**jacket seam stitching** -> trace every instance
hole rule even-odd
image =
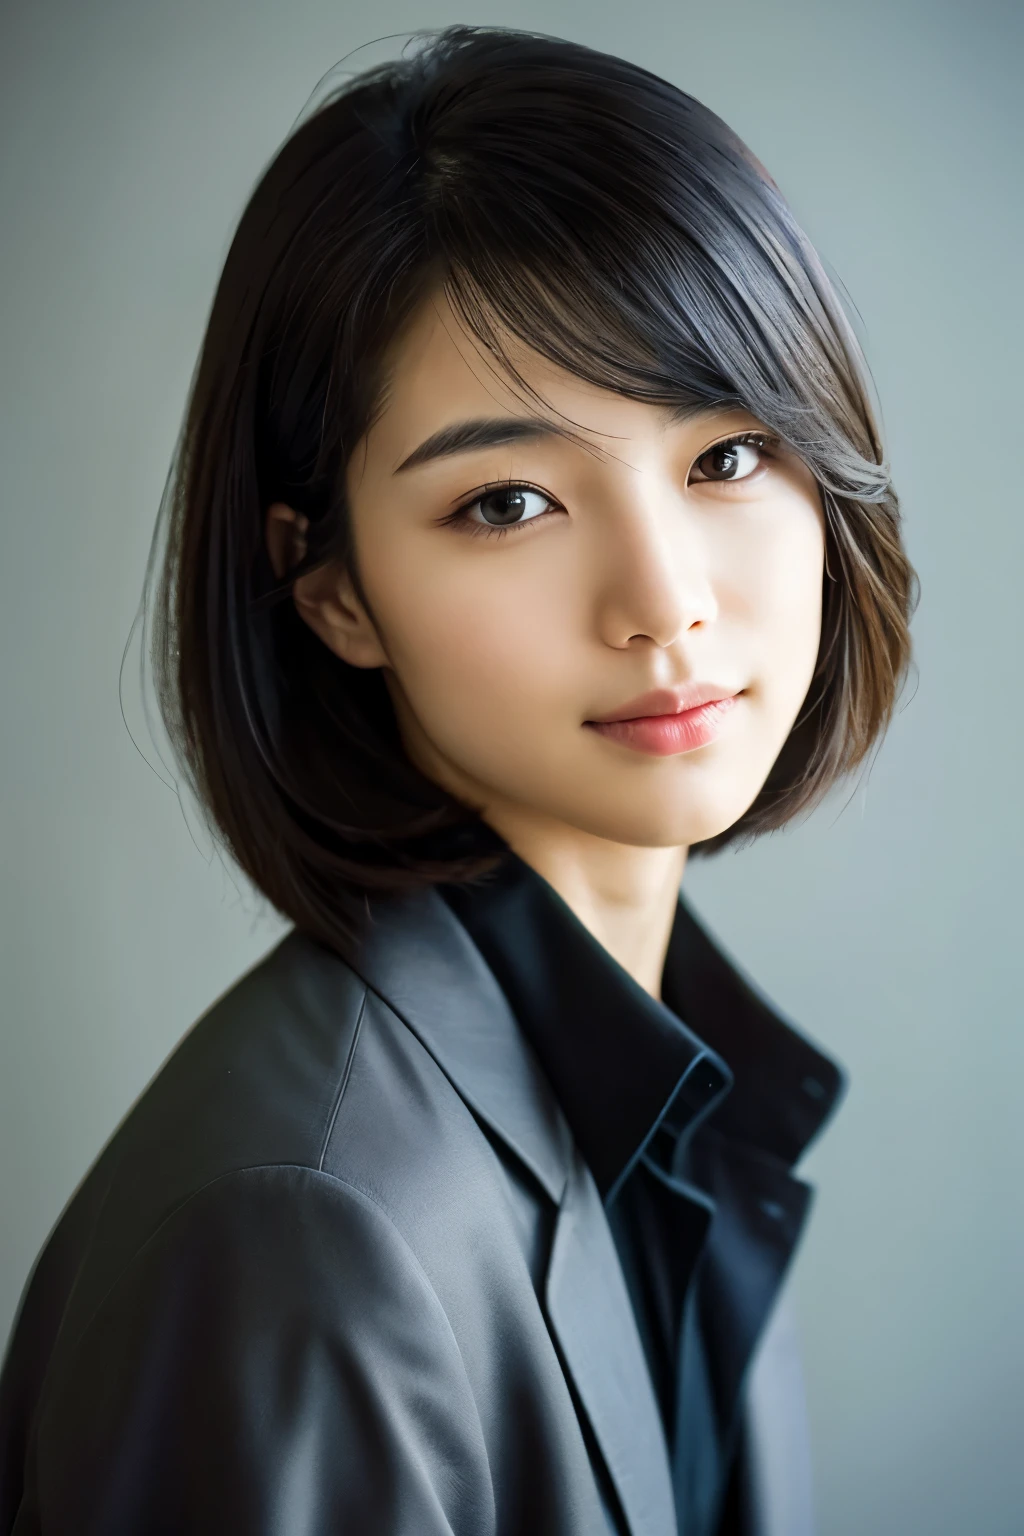
[[[365,1012],[368,989],[365,986],[351,1042],[323,1138],[316,1168],[318,1172],[323,1172],[323,1164],[332,1137],[344,1094],[349,1082],[357,1047],[361,1034],[362,1021]]]
[[[422,1036],[405,1011],[382,991],[360,976],[364,983],[367,994],[371,994],[413,1037],[430,1058],[477,1123],[482,1120],[490,1125],[487,1117],[464,1092],[441,1055]],[[556,1155],[563,1181],[557,1195],[553,1194],[546,1181],[502,1130],[494,1126],[494,1131],[537,1183],[546,1199],[551,1202],[556,1210],[562,1206],[570,1180],[574,1141],[570,1128],[566,1125],[567,1135],[567,1151],[563,1154],[560,1148]],[[564,1118],[564,1113],[551,1089],[557,1114]]]

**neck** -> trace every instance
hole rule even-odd
[[[660,1000],[662,973],[688,850],[684,847],[639,847],[615,843],[558,823],[504,824],[505,818],[491,814],[488,819],[517,855],[547,880],[576,916],[613,957],[650,995]]]

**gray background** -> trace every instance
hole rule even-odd
[[[182,1032],[283,930],[224,863],[129,739],[118,699],[118,668],[137,606],[148,543],[210,297],[237,217],[255,178],[328,68],[370,38],[463,19],[535,27],[623,54],[666,75],[720,112],[763,158],[858,308],[924,594],[914,630],[920,675],[869,775],[799,828],[689,873],[686,884],[713,927],[777,1001],[850,1068],[852,1094],[806,1166],[820,1193],[792,1286],[803,1334],[822,1536],[1006,1536],[1024,1530],[1022,1159],[1019,870],[1021,485],[1021,11],[1008,5],[738,0],[722,4],[477,4],[472,12],[378,0],[367,22],[354,4],[319,0],[33,3],[3,12],[0,354],[2,358],[3,1006],[0,1070],[0,1335],[37,1249],[86,1166]],[[126,669],[124,711],[151,760],[140,716],[135,648]]]

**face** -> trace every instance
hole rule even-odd
[[[514,830],[557,826],[633,847],[683,847],[720,833],[736,821],[755,799],[804,701],[814,669],[820,636],[824,533],[819,491],[807,466],[744,410],[675,418],[670,411],[591,386],[520,347],[516,366],[543,403],[530,399],[484,355],[439,294],[425,304],[392,352],[387,406],[353,456],[347,476],[356,556],[369,608],[364,610],[344,572],[323,568],[295,584],[299,610],[332,649],[355,666],[383,666],[407,752],[424,772],[476,808],[515,844]],[[271,508],[267,537],[275,538],[289,509]]]

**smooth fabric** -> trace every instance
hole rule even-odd
[[[600,1193],[550,1082],[489,967],[444,899],[430,891],[375,903],[372,929],[351,963],[293,930],[197,1022],[135,1105],[68,1204],[29,1278],[0,1377],[0,1532],[5,1536],[119,1536],[123,1533],[235,1533],[239,1536],[605,1536],[677,1536],[670,1459],[640,1330]],[[727,1276],[718,1355],[735,1371],[763,1279]],[[766,1505],[752,1495],[757,1536],[805,1536],[763,1524]],[[781,1370],[771,1412],[788,1418],[789,1375]],[[717,1259],[727,1267],[736,1237],[725,1231]]]
[[[678,1528],[686,1536],[711,1536],[737,1522],[725,1503],[741,1430],[740,1387],[807,1216],[806,1191],[787,1176],[793,1152],[806,1146],[833,1108],[840,1084],[837,1066],[794,1030],[709,944],[682,900],[677,905],[658,1002],[637,983],[584,926],[548,882],[507,847],[500,869],[483,881],[440,888],[501,984],[553,1087],[602,1198],[625,1277],[658,1403],[672,1469]],[[720,1358],[709,1330],[721,1296],[701,1264],[709,1235],[724,1228],[735,1234],[731,1264],[741,1273],[764,1276],[756,1302],[748,1303],[742,1339],[728,1362]],[[715,1118],[739,1077],[747,1092],[728,1128],[720,1131]],[[749,1150],[779,1173],[780,1188],[767,1198],[761,1172],[750,1178]],[[735,1173],[723,1188],[708,1169],[724,1156]],[[766,1060],[774,1066],[766,1096],[758,1093]],[[751,1094],[758,1094],[757,1113],[750,1113]]]

